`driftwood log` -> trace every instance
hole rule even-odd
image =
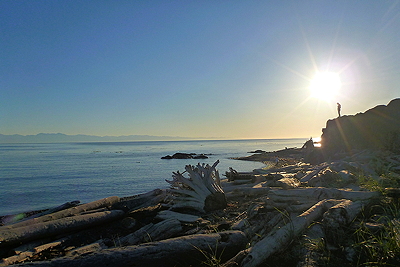
[[[0,227],[0,231],[3,231],[7,229],[17,228],[31,225],[44,222],[50,221],[67,217],[91,210],[94,210],[105,207],[109,207],[120,200],[120,198],[116,196],[111,196],[113,197],[109,197],[95,201],[78,206],[70,208],[46,215],[21,222],[16,223],[9,225]]]
[[[58,267],[83,266],[88,267],[92,266],[97,267],[104,267],[117,266],[121,267],[128,266],[156,266],[161,267],[198,265],[203,262],[206,262],[209,257],[214,256],[224,261],[228,260],[240,251],[244,249],[247,243],[247,239],[242,231],[227,231],[211,234],[203,234],[191,235],[154,242],[144,244],[136,246],[130,246],[119,248],[107,249],[78,257],[68,257],[60,258],[49,261],[21,264],[16,266]]]
[[[325,234],[334,245],[337,245],[341,238],[344,232],[343,230],[361,211],[365,203],[360,201],[355,202],[345,199],[340,200],[334,199],[320,201],[305,212],[298,216],[282,227],[271,232],[252,247],[239,253],[224,265],[225,267],[232,266],[246,266],[244,267],[258,266],[270,256],[283,248],[293,240],[297,236],[306,230],[308,226],[323,216],[322,226],[323,224]]]
[[[219,172],[215,169],[220,160],[217,160],[212,166],[203,164],[199,164],[196,166],[186,165],[185,170],[189,174],[189,178],[184,177],[183,174],[178,171],[173,173],[173,181],[166,180],[171,186],[170,192],[175,195],[172,203],[172,209],[191,209],[203,212],[207,212],[225,208],[227,204],[226,198],[220,182]]]
[[[291,241],[294,237],[298,235],[302,232],[312,223],[317,219],[322,216],[325,211],[339,202],[336,200],[322,200],[305,212],[297,217],[287,224],[276,231],[269,234],[264,238],[249,249],[247,255],[242,262],[242,266],[250,267],[253,266],[257,266],[267,259],[271,255],[279,250]]]
[[[6,229],[0,229],[0,245],[7,245],[11,243],[15,243],[24,242],[39,238],[52,236],[85,228],[92,225],[96,225],[102,223],[118,218],[122,217],[125,213],[119,210],[111,210],[113,211],[108,211],[92,213],[57,219],[57,220],[42,222],[16,228]]]
[[[123,237],[119,240],[120,245],[135,245],[148,242],[161,240],[177,236],[178,234],[182,232],[182,227],[180,221],[176,219],[167,219],[155,224],[151,223],[128,235]]]
[[[352,222],[364,207],[365,203],[361,201],[356,201],[354,202],[350,200],[345,200],[340,203],[336,205],[324,213],[323,217],[322,224],[324,228],[324,232],[326,237],[326,241],[331,248],[338,247],[341,243],[345,236],[346,227]]]
[[[126,211],[130,212],[135,210],[152,206],[156,205],[161,202],[164,201],[167,195],[167,190],[165,189],[156,189],[149,192],[130,197],[124,198],[122,198],[119,202],[115,202],[112,206],[112,209],[126,210]]]
[[[331,188],[315,187],[310,188],[304,188],[286,190],[280,189],[270,190],[267,195],[272,199],[281,199],[286,198],[291,199],[298,198],[318,200],[329,199],[348,199],[353,201],[360,200],[364,200],[382,196],[381,193],[377,192],[365,191],[357,191],[341,189]]]
[[[24,221],[35,218],[39,217],[59,211],[67,209],[79,205],[80,201],[76,199],[76,201],[67,202],[59,206],[42,211],[30,216],[26,217],[26,214],[24,213],[16,215],[11,215],[3,216],[0,221],[0,225],[7,225],[12,224],[18,222]]]

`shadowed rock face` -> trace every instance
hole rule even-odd
[[[392,100],[388,105],[379,105],[363,113],[359,113],[355,115],[340,117],[332,120],[328,120],[321,137],[321,144],[324,149],[329,152],[348,151],[352,149],[386,149],[397,152],[400,151],[400,98]]]

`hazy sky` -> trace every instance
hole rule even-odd
[[[400,1],[221,1],[138,1],[2,0],[0,6],[0,134],[22,134],[53,133],[103,135],[133,135],[138,134],[195,137],[244,138],[282,138],[319,136],[327,120],[337,116],[336,102],[342,103],[342,114],[356,114],[400,96]],[[309,83],[317,70],[339,73],[342,84],[339,94],[327,102],[310,96]]]

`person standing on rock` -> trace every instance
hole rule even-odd
[[[337,103],[337,105],[338,117],[341,117],[341,104],[339,103]]]

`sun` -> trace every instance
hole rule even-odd
[[[311,81],[309,89],[310,89],[311,95],[313,97],[323,100],[328,101],[334,98],[338,93],[341,87],[341,82],[340,77],[337,73],[333,72],[317,72]]]

